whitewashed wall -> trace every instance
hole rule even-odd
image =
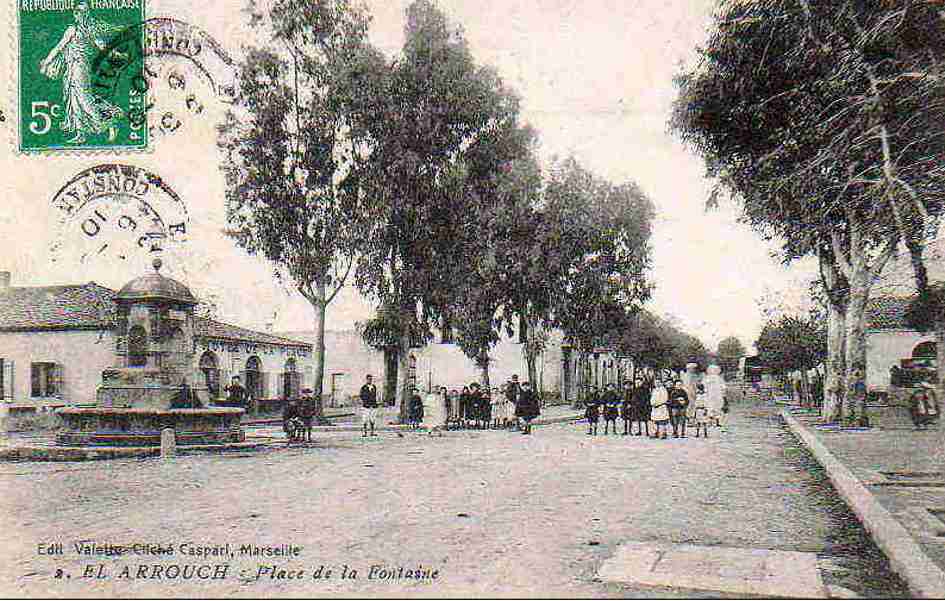
[[[31,399],[31,363],[36,362],[56,363],[62,366],[62,402],[75,403],[94,403],[96,396],[96,389],[101,380],[102,370],[114,364],[115,342],[110,330],[92,331],[5,332],[0,332],[0,357],[6,361],[13,360],[13,402],[19,404],[46,405],[61,402],[54,399]]]
[[[925,334],[914,331],[893,330],[867,332],[867,367],[866,382],[868,389],[886,390],[890,383],[890,368],[894,365],[899,365],[900,359],[911,357],[913,350],[918,344],[929,341],[935,341],[935,334],[930,332]]]

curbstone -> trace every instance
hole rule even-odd
[[[808,449],[825,470],[828,476],[841,497],[854,513],[879,547],[887,556],[894,571],[901,576],[915,595],[922,598],[945,598],[945,572],[929,558],[905,527],[891,515],[842,462],[835,457],[810,431],[786,410],[782,410],[781,415],[793,433]]]

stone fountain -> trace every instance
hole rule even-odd
[[[244,409],[227,407],[203,407],[200,398],[208,398],[207,392],[193,386],[195,362],[194,307],[198,301],[184,284],[160,274],[161,259],[154,259],[154,272],[135,279],[124,286],[115,297],[117,319],[116,328],[116,366],[104,370],[97,393],[96,406],[63,408],[58,411],[66,427],[57,437],[57,444],[73,446],[160,446],[162,429],[174,428],[177,446],[244,442],[245,434],[239,425]]]

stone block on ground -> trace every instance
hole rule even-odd
[[[602,580],[634,586],[716,592],[742,596],[792,598],[822,598],[827,594],[817,566],[816,554],[808,553],[714,546],[678,545],[654,543],[629,542],[620,546],[613,557],[603,563],[597,575]]]

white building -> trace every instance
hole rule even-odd
[[[385,354],[366,345],[358,332],[353,330],[329,331],[325,333],[325,367],[324,392],[327,406],[350,405],[368,374],[373,375],[383,399],[390,398],[389,391],[383,390],[385,382]],[[424,346],[412,349],[409,361],[411,376],[418,387],[424,390],[438,386],[460,389],[471,382],[480,382],[481,374],[474,362],[465,356],[459,346],[435,331],[434,341]],[[517,337],[503,336],[490,353],[490,381],[493,386],[498,386],[510,379],[513,374],[519,375],[520,382],[526,380],[528,372],[521,343]],[[562,379],[561,333],[553,333],[536,366],[539,380],[539,388],[547,392],[560,392]],[[314,334],[310,331],[292,331],[280,335],[314,343]]]
[[[870,300],[867,310],[867,359],[866,382],[868,390],[887,391],[890,385],[891,370],[894,366],[900,367],[903,359],[935,360],[936,355],[936,339],[934,332],[919,332],[907,325],[905,314],[911,299],[907,297],[895,296],[882,296]]]
[[[94,404],[103,370],[114,365],[116,352],[114,291],[93,282],[75,285],[15,287],[10,285],[10,272],[0,272],[0,397],[7,405],[48,406]],[[312,384],[311,344],[251,330],[209,319],[197,318],[195,323],[193,383],[209,390],[210,399],[221,400],[225,395],[224,388],[235,374],[260,401],[297,397],[301,389]]]

